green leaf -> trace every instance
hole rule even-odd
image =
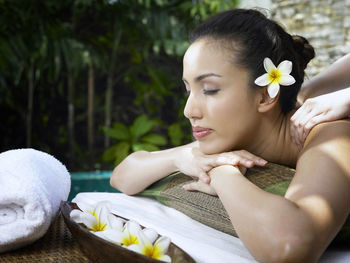
[[[116,165],[117,165],[127,157],[130,151],[130,144],[127,142],[124,141],[117,144],[115,156],[116,156],[114,163]]]
[[[163,146],[167,145],[167,140],[164,136],[157,134],[148,134],[143,137],[142,137],[141,141],[144,142],[159,146]]]
[[[175,146],[179,146],[181,144],[183,137],[184,139],[184,134],[181,128],[180,124],[176,123],[174,123],[169,127],[168,132],[168,134],[170,138],[171,144]]]
[[[156,146],[148,143],[136,143],[132,145],[132,149],[134,152],[137,151],[142,151],[142,150],[151,152],[152,151],[156,151],[160,149]]]
[[[116,157],[117,145],[118,144],[114,145],[109,148],[104,152],[102,156],[102,160],[105,162],[110,162],[114,161]]]
[[[144,114],[137,117],[132,125],[131,124],[130,131],[133,136],[134,140],[147,133],[152,129],[155,123],[154,121],[148,119],[146,115],[145,116]]]
[[[119,140],[127,140],[130,138],[130,134],[128,129],[124,124],[120,123],[114,123],[112,127],[113,128],[103,128],[104,133],[105,133],[112,138]]]

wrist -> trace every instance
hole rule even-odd
[[[169,149],[169,155],[168,155],[170,163],[170,168],[172,172],[176,172],[179,171],[179,165],[181,154],[180,156],[179,149],[177,148],[171,148],[173,149]]]
[[[220,189],[220,185],[225,184],[226,181],[232,179],[236,176],[243,176],[241,172],[238,167],[230,165],[222,165],[212,169],[209,173],[211,179],[210,184],[215,190]]]

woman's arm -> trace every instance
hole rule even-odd
[[[287,192],[285,197],[276,196],[260,189],[246,179],[237,168],[230,166],[223,166],[215,168],[210,172],[211,180],[211,185],[221,200],[239,236],[255,258],[260,262],[316,262],[339,230],[349,214],[350,192],[350,123],[345,121],[340,121],[332,123],[321,124],[312,131],[301,154],[297,165],[296,174]]]
[[[350,53],[341,58],[335,62],[330,66],[314,77],[304,83],[298,95],[298,102],[302,105],[305,101],[307,99],[332,92],[349,87],[350,87],[350,75],[349,71],[350,67]]]
[[[214,167],[225,164],[234,165],[241,165],[248,168],[254,165],[258,165],[262,166],[266,164],[266,161],[245,151],[241,151],[237,153],[228,152],[219,154],[208,155],[202,154],[198,148],[198,141],[185,145],[165,150],[153,152],[140,151],[132,153],[126,158],[114,169],[110,182],[111,186],[129,195],[137,194],[153,183],[161,179],[174,172],[179,171],[189,176],[200,179],[203,183],[209,183],[210,179],[207,173]]]

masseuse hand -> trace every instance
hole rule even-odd
[[[301,149],[307,136],[312,128],[319,123],[341,119],[350,116],[350,88],[345,89],[306,100],[302,106],[297,110],[291,118],[291,133],[292,141],[296,143],[299,149]]]
[[[239,166],[249,168],[255,165],[262,166],[266,164],[267,162],[261,158],[254,155],[244,150],[238,151],[219,153],[221,154],[206,155],[201,152],[198,148],[185,148],[181,153],[177,159],[176,165],[181,172],[194,178],[198,178],[202,182],[208,184],[210,183],[210,179],[208,173],[211,169],[218,166],[227,164],[235,166]]]

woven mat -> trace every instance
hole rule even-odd
[[[194,219],[200,222],[224,232],[236,236],[237,234],[231,223],[230,219],[223,205],[218,197],[195,191],[186,191],[181,187],[193,179],[183,174],[179,174],[171,179],[167,184],[166,188],[160,192],[160,196],[168,206],[172,207],[184,213]],[[288,167],[275,164],[268,164],[264,167],[255,167],[248,169],[246,176],[249,180],[260,188],[265,189],[272,186],[286,181],[290,181],[294,175],[295,170]]]
[[[53,223],[46,234],[40,239],[31,245],[6,253],[0,254],[0,263],[10,263],[14,262],[19,263],[46,263],[50,262],[61,263],[86,263],[90,262],[80,250],[77,242],[73,238],[69,230],[65,224],[62,215],[59,215]]]

